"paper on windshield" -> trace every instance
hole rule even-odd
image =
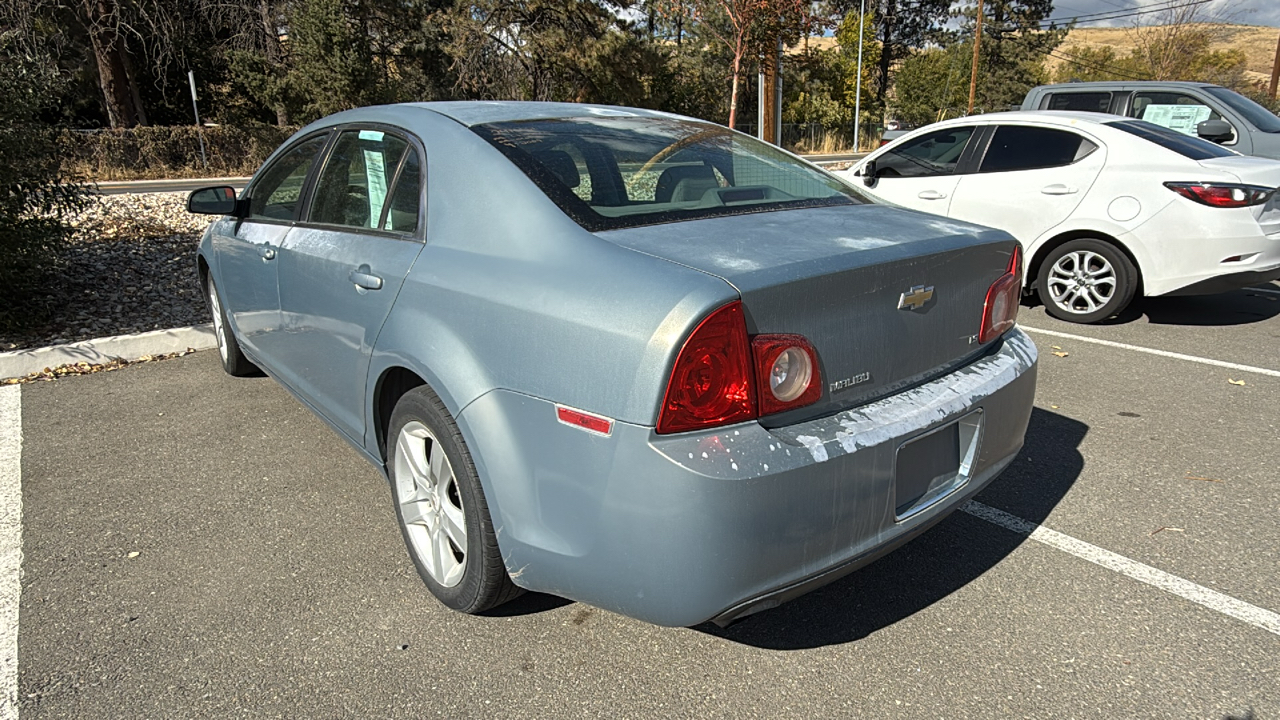
[[[1197,125],[1208,119],[1212,112],[1211,108],[1203,105],[1171,104],[1150,104],[1144,110],[1142,120],[1193,136],[1197,135]]]

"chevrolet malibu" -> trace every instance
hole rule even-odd
[[[230,187],[204,188],[189,197],[190,211],[217,215],[198,248],[198,273],[208,296],[224,369],[234,376],[265,370],[386,475],[408,552],[428,589],[445,605],[463,612],[483,612],[529,589],[558,595],[666,626],[725,623],[798,596],[864,565],[923,531],[984,487],[1012,461],[1022,445],[1034,395],[1037,349],[1015,325],[1022,266],[1018,244],[1008,233],[882,205],[799,158],[714,124],[646,110],[563,104],[486,102],[407,104],[341,112],[305,127],[270,157],[238,198]]]

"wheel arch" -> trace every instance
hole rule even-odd
[[[374,428],[376,447],[384,464],[387,460],[387,435],[392,414],[397,403],[402,396],[414,388],[429,384],[417,372],[400,365],[394,365],[385,369],[375,382],[372,401],[372,417]]]
[[[1079,239],[1093,239],[1108,243],[1124,253],[1137,271],[1137,287],[1134,295],[1138,297],[1143,296],[1143,267],[1133,250],[1110,233],[1086,229],[1074,229],[1057,234],[1040,243],[1032,255],[1025,276],[1024,293],[1034,291],[1042,265],[1052,251],[1068,242]]]

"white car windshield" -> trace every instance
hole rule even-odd
[[[850,186],[770,145],[718,125],[673,118],[634,116],[630,117],[580,117],[481,124],[471,129],[497,147],[567,214],[587,230],[598,231],[718,216],[820,206],[871,203]]]

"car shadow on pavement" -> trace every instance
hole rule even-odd
[[[1240,325],[1266,321],[1280,314],[1280,294],[1259,292],[1247,289],[1213,295],[1177,297],[1162,297],[1146,298],[1130,307],[1139,311],[1133,319],[1144,315],[1151,324],[1200,326],[1215,326]],[[1116,321],[1123,321],[1123,313]]]
[[[748,617],[724,629],[707,622],[693,629],[724,639],[765,649],[797,650],[854,642],[911,616],[954,593],[989,570],[1026,541],[1026,537],[958,511],[937,526],[886,557],[834,583],[777,608]],[[1005,473],[976,497],[977,501],[1040,524],[1074,484],[1083,469],[1083,458],[1078,449],[1089,427],[1073,419],[1037,408],[1033,411],[1023,451]]]

